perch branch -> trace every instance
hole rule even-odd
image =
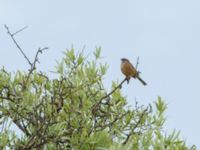
[[[122,82],[111,91],[111,92],[104,96],[99,99],[97,103],[92,106],[92,111],[94,115],[94,111],[95,113],[98,107],[104,99],[105,99],[114,93],[117,89],[121,88],[122,84],[126,81],[127,81],[127,78],[126,78],[122,81],[120,81]]]

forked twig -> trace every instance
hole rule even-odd
[[[31,62],[27,56],[19,45],[16,41],[14,37],[14,35],[15,35],[20,32],[27,28],[27,26],[25,29],[25,27],[19,30],[13,34],[11,33],[7,25],[4,25],[5,29],[6,27],[7,32],[10,36],[14,43],[20,51],[24,57],[27,61],[30,66],[31,64]]]
[[[26,26],[19,30],[13,33],[11,33],[7,25],[4,25],[5,29],[6,27],[7,32],[10,36],[14,43],[17,47],[26,60],[30,66],[30,67],[27,79],[26,81],[29,80],[31,73],[36,69],[36,65],[37,61],[39,64],[39,59],[38,59],[40,52],[41,54],[44,50],[48,49],[48,47],[40,48],[38,49],[35,55],[33,62],[31,62],[29,58],[27,56],[23,50],[19,45],[15,39],[14,36],[19,33],[26,29],[28,26]]]
[[[19,33],[20,32],[21,32],[27,28],[29,27],[27,26],[26,26],[21,29],[12,34],[12,36],[13,36]]]

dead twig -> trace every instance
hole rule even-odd
[[[12,34],[12,36],[13,36],[19,33],[20,32],[21,32],[27,28],[29,27],[27,26],[26,26],[21,29]]]
[[[139,63],[139,57],[137,57],[136,67],[136,71],[137,70]]]
[[[23,50],[19,45],[15,39],[14,36],[20,32],[21,32],[27,28],[29,26],[26,26],[19,30],[13,33],[11,33],[8,26],[6,25],[3,26],[6,28],[7,32],[13,41],[14,43],[17,47],[26,60],[30,66],[29,72],[25,83],[27,83],[28,79],[29,81],[30,76],[32,73],[36,68],[36,63],[38,62],[39,64],[39,60],[38,58],[40,53],[43,53],[43,51],[48,49],[48,47],[40,48],[38,49],[34,58],[33,62],[31,62],[29,58],[27,56]]]
[[[27,61],[29,65],[31,65],[31,61],[30,60],[24,52],[15,39],[14,36],[15,35],[20,32],[27,28],[27,26],[25,29],[25,27],[19,30],[13,34],[11,33],[7,25],[4,25],[5,29],[6,27],[7,32],[10,36],[14,43],[20,51],[24,57]]]
[[[36,68],[36,64],[37,62],[40,63],[38,57],[40,53],[42,54],[44,50],[47,50],[49,48],[47,47],[43,48],[39,48],[37,52],[36,53],[33,63],[30,64],[30,67],[27,79],[26,78],[26,82],[29,80],[30,76],[32,73]]]

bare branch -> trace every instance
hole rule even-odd
[[[24,30],[25,28],[25,27],[19,30],[13,34],[11,33],[7,25],[4,25],[5,29],[6,27],[7,32],[10,36],[14,43],[20,51],[24,57],[27,61],[30,66],[31,64],[31,62],[22,49],[16,41],[14,37],[14,35],[15,35],[20,32]]]
[[[48,49],[48,47],[40,48],[38,49],[34,58],[33,62],[30,61],[30,60],[19,45],[15,39],[14,36],[20,32],[21,32],[27,28],[27,26],[26,26],[19,30],[14,33],[11,33],[7,25],[5,25],[5,27],[7,31],[7,32],[10,36],[14,43],[20,51],[24,57],[27,61],[30,66],[29,72],[25,83],[27,83],[28,79],[29,81],[30,76],[32,73],[36,68],[36,63],[38,62],[39,64],[39,60],[38,58],[40,53],[43,53],[44,50]]]
[[[31,67],[29,71],[30,71],[30,75],[35,68],[36,64],[36,62],[39,62],[38,58],[39,54],[43,52],[45,50],[49,48],[47,47],[41,48],[40,47],[36,53],[33,63],[32,64],[30,60],[24,52],[15,39],[14,36],[20,32],[21,32],[27,28],[29,26],[26,26],[19,30],[14,33],[11,33],[7,25],[5,25],[5,27],[7,31],[7,32],[10,36],[13,41],[24,57],[28,62],[28,63]]]
[[[36,67],[35,68],[37,61],[39,64],[39,60],[38,57],[41,52],[41,55],[43,51],[49,48],[47,47],[43,48],[42,49],[40,48],[39,48],[35,56],[33,63],[31,63],[31,67],[30,71],[32,74],[32,72]]]
[[[21,32],[27,28],[29,27],[27,26],[26,26],[21,29],[12,34],[12,36],[13,36],[19,33],[20,32]]]
[[[136,67],[136,71],[137,70],[139,63],[139,57],[137,57]]]

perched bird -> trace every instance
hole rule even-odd
[[[139,73],[135,68],[130,62],[128,59],[124,58],[122,58],[121,61],[122,61],[121,64],[121,69],[122,73],[126,76],[127,80],[128,80],[128,82],[131,77],[136,78],[144,85],[147,85],[145,81],[140,78]]]

